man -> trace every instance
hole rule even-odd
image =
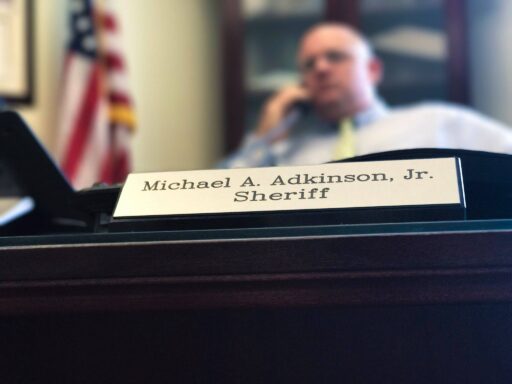
[[[303,84],[286,87],[278,92],[268,100],[264,107],[256,130],[247,137],[239,150],[223,162],[223,167],[246,167],[280,165],[300,165],[321,163],[351,156],[397,149],[428,147],[470,149],[512,153],[512,131],[504,126],[467,109],[446,104],[426,104],[390,111],[379,98],[376,89],[383,75],[382,63],[374,55],[369,44],[357,31],[346,25],[334,23],[322,23],[310,29],[301,40],[298,55],[298,64]],[[312,111],[306,115],[300,111],[300,105],[308,105]]]

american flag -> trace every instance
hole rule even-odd
[[[75,188],[79,189],[89,187],[97,182],[114,183],[123,182],[131,167],[130,141],[135,122],[131,99],[128,92],[125,64],[120,47],[118,23],[113,12],[111,1],[71,0],[70,38],[65,62],[63,92],[57,149],[57,157],[64,172]]]

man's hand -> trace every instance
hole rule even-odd
[[[308,101],[310,98],[306,89],[302,86],[296,85],[292,85],[283,88],[275,93],[266,103],[263,109],[255,134],[258,137],[262,137],[266,135],[281,122],[294,104],[301,102]],[[284,139],[288,135],[288,131],[273,139],[274,142]]]

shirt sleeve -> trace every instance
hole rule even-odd
[[[259,167],[272,166],[276,165],[276,158],[271,143],[270,145],[266,139],[257,137],[253,134],[249,134],[244,141],[240,148],[217,164],[217,168],[236,168]]]
[[[470,149],[512,154],[512,129],[500,122],[471,109],[465,107],[455,106],[448,110],[447,114],[447,125],[452,133],[458,140],[458,148]]]

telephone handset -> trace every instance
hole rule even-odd
[[[312,108],[310,101],[304,99],[307,99],[307,93],[303,84],[297,84],[286,87],[276,93],[270,101],[274,103],[279,114],[277,122],[269,124],[275,124],[268,129],[264,124],[262,131],[266,133],[259,137],[270,144],[281,140],[286,137],[295,124],[307,114]],[[270,113],[270,121],[276,119]],[[284,112],[284,116],[280,114]]]
[[[302,118],[307,115],[312,108],[311,102],[306,101],[302,101],[295,103],[281,121],[271,130],[267,134],[264,138],[267,142],[274,142],[277,138],[281,137],[285,134]]]
[[[311,111],[312,107],[312,105],[310,101],[299,101],[293,105],[292,110],[296,109],[303,116],[307,114]]]

